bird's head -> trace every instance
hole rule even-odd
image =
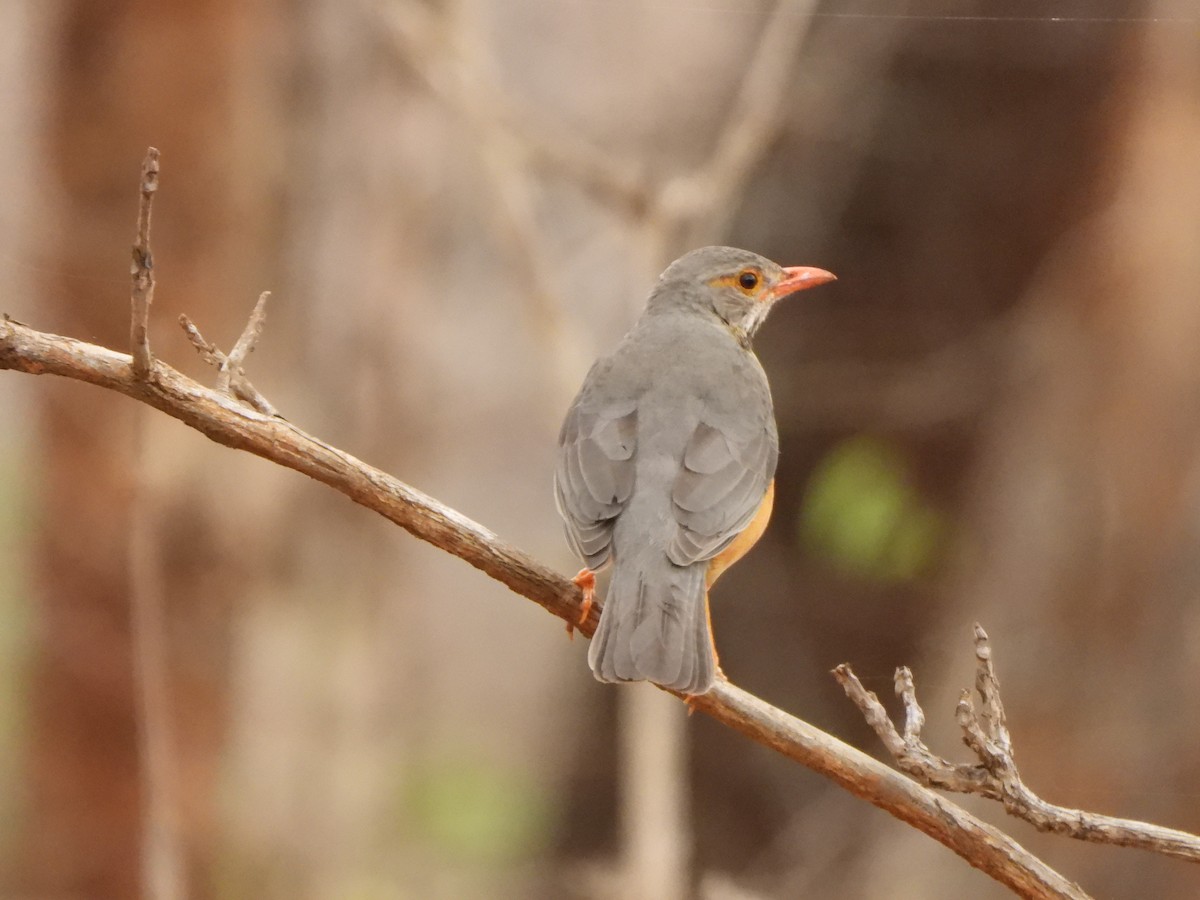
[[[664,271],[652,296],[649,308],[668,306],[694,308],[703,313],[714,313],[739,338],[748,341],[759,328],[776,301],[794,292],[835,280],[833,273],[813,267],[783,267],[753,252],[736,248],[715,246],[697,249],[676,260]]]

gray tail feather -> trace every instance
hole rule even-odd
[[[589,663],[597,679],[605,682],[646,680],[688,694],[702,694],[714,684],[716,668],[706,609],[705,563],[679,567],[664,558],[649,565],[616,565],[598,626],[589,650]]]

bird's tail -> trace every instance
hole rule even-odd
[[[597,679],[605,682],[646,680],[688,694],[701,694],[710,689],[715,679],[716,660],[709,628],[704,563],[678,567],[665,558],[642,565],[616,563],[599,624],[589,650],[589,663]]]

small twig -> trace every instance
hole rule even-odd
[[[244,329],[234,346],[228,357],[228,367],[232,369],[242,369],[247,357],[253,351],[262,332],[265,322],[265,305],[271,295],[269,291],[265,291],[260,294]],[[221,389],[221,384],[219,380],[217,389]]]
[[[179,322],[189,340],[205,362],[217,368],[218,374],[215,388],[218,392],[238,398],[258,411],[271,416],[278,416],[277,412],[261,392],[256,389],[245,374],[243,363],[258,341],[265,323],[265,304],[271,292],[262,292],[259,297],[247,323],[231,352],[227,355],[205,339],[197,328],[185,314],[180,315]]]
[[[905,717],[904,740],[907,743],[918,740],[925,723],[925,715],[915,697],[915,683],[911,670],[907,667],[902,667],[897,670],[895,677],[895,687],[897,694],[901,697],[906,713]]]
[[[1088,841],[1144,849],[1194,862],[1200,862],[1200,836],[1148,823],[1062,807],[1045,802],[1023,783],[1018,771],[987,634],[981,626],[975,624],[976,688],[982,703],[977,711],[969,692],[965,690],[956,706],[955,717],[963,733],[963,740],[980,761],[973,764],[955,764],[933,754],[920,738],[925,716],[917,702],[911,672],[905,667],[896,672],[896,690],[906,708],[903,738],[873,692],[867,692],[847,664],[836,667],[834,675],[892,755],[898,767],[925,785],[1001,801],[1007,812],[1034,825],[1038,829]]]
[[[986,633],[978,623],[974,625],[975,650],[977,659],[976,688],[982,701],[982,709],[980,715],[986,732],[999,746],[1002,752],[1011,757],[1012,753],[1012,745],[1005,714],[999,692],[999,682],[994,669],[990,644]]]
[[[159,166],[159,150],[149,146],[141,168],[140,183],[140,199],[135,240],[132,248],[131,273],[132,284],[131,297],[131,348],[134,371],[138,378],[145,379],[150,375],[152,359],[148,336],[149,309],[152,303],[155,283],[153,271],[153,259],[149,242],[153,199],[158,186]]]
[[[224,365],[225,356],[213,345],[208,343],[186,314],[180,314],[179,322],[185,333],[186,337],[207,364],[219,369]]]

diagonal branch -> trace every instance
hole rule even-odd
[[[222,445],[252,453],[323,482],[417,536],[455,554],[565,620],[579,620],[581,595],[570,581],[501,541],[495,534],[421,492],[307,434],[285,420],[248,407],[227,394],[201,386],[159,360],[154,360],[154,384],[144,383],[134,376],[129,355],[66,337],[40,332],[8,318],[0,319],[0,368],[35,374],[55,374],[94,384],[130,396],[182,421]],[[580,629],[591,636],[598,619],[598,609]]]
[[[904,732],[901,736],[876,695],[867,691],[845,663],[834,670],[835,676],[902,769],[923,784],[961,793],[976,794],[1002,802],[1007,812],[1034,825],[1037,829],[1088,841],[1144,849],[1194,862],[1200,862],[1200,836],[1156,825],[1058,806],[1044,801],[1024,784],[1018,772],[987,633],[975,624],[976,684],[982,707],[977,710],[968,691],[964,691],[956,708],[956,719],[963,732],[963,739],[980,760],[974,764],[955,764],[933,754],[920,738],[925,716],[916,699],[913,676],[907,666],[896,671],[895,684],[905,710]]]
[[[154,379],[142,381],[134,373],[131,356],[70,338],[44,333],[4,317],[0,322],[0,368],[35,374],[54,374],[90,383],[130,396],[176,418],[220,444],[257,455],[321,481],[414,534],[459,557],[568,622],[579,622],[582,594],[571,581],[498,538],[494,533],[419,491],[300,430],[292,424],[242,404],[226,394],[205,388],[158,360],[153,363]],[[845,789],[933,837],[973,865],[1025,897],[1086,899],[1088,895],[997,829],[862,752],[724,681],[707,694],[691,701],[694,708],[827,777]],[[599,619],[595,608],[579,628],[590,637]]]

